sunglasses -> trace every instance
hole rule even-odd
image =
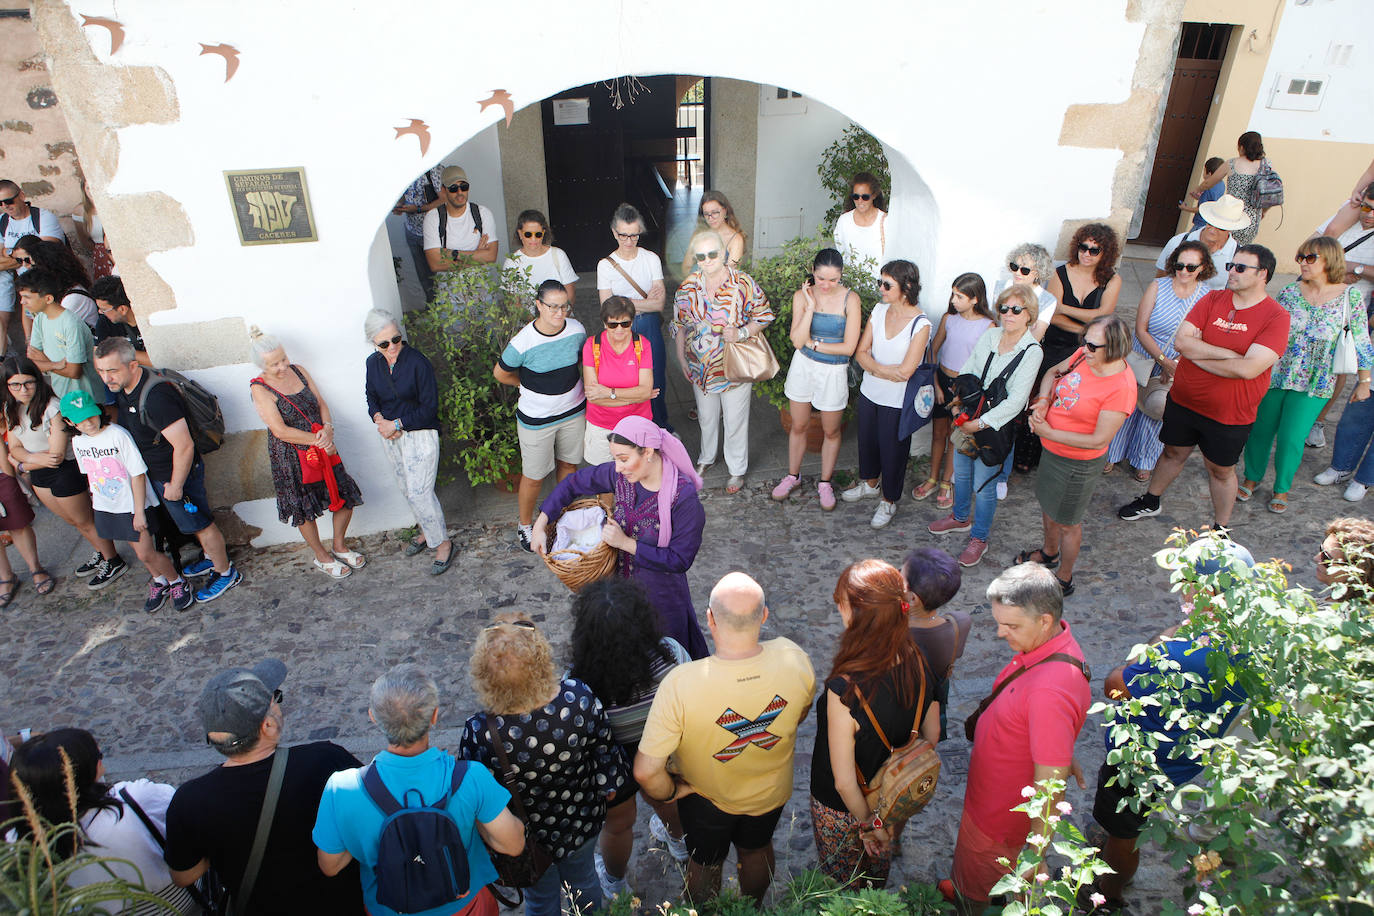
[[[447,190],[451,193],[467,192],[470,188],[470,184],[466,181],[461,181],[447,186]]]
[[[279,688],[273,690],[272,695],[272,700],[280,706],[283,702],[284,696],[283,691]]]
[[[524,238],[543,238],[545,234],[544,231],[523,231],[522,234]]]
[[[604,322],[605,326],[609,329],[627,329],[631,327],[634,319],[625,319],[620,321],[612,320],[608,320]]]
[[[998,307],[998,313],[1005,315],[1009,313],[1019,315],[1026,311],[1026,307],[1019,305],[1014,305],[1010,306],[1006,305],[1002,305]]]
[[[504,626],[510,626],[522,629],[533,630],[537,629],[535,624],[529,620],[519,619],[499,622],[483,627],[484,631],[488,631],[500,628]]]
[[[884,279],[880,281],[879,286],[886,291],[890,291],[896,288],[896,285],[893,281]]]
[[[1084,348],[1090,353],[1095,353],[1105,348],[1106,344],[1099,344],[1084,340],[1083,343]]]
[[[1095,246],[1084,243],[1080,243],[1078,246],[1078,252],[1085,253],[1092,255],[1097,255],[1101,253],[1102,249],[1100,246]]]
[[[16,382],[12,381],[6,384],[10,391],[20,391],[35,388],[37,383],[36,380],[30,379],[31,380]]]
[[[1194,264],[1176,263],[1174,267],[1175,272],[1182,270],[1191,273],[1201,270],[1202,264]]]
[[[694,257],[697,262],[703,262],[709,259],[713,260],[718,258],[720,255],[720,250],[712,250],[707,252],[698,252],[694,254]]]
[[[1309,253],[1307,254],[1300,254],[1296,255],[1295,260],[1297,263],[1306,264],[1314,264],[1320,256],[1315,253]]]
[[[22,264],[26,264],[32,266],[34,262],[31,257],[20,257],[16,256],[15,259],[17,263]]]
[[[1369,213],[1374,212],[1374,204],[1363,203],[1363,204],[1359,205],[1359,210],[1363,213]],[[0,202],[0,204],[7,203],[9,202]]]
[[[870,201],[874,195],[866,193],[862,194],[858,193],[851,193],[851,199],[855,201]]]
[[[1323,547],[1319,551],[1317,555],[1318,561],[1325,565],[1327,565],[1337,561],[1339,559]]]
[[[1034,270],[1034,268],[1021,266],[1014,263],[1009,263],[1009,269],[1013,274],[1018,272],[1024,276],[1029,276]]]
[[[17,195],[6,199],[0,200],[0,206],[8,206],[14,204],[18,199]]]
[[[1225,263],[1226,271],[1242,274],[1250,270],[1259,270],[1259,265],[1249,265],[1232,262]]]
[[[387,340],[383,340],[378,342],[374,342],[376,347],[380,350],[385,350],[392,346],[399,345],[402,341],[403,337],[399,334]]]

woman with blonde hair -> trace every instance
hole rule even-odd
[[[569,912],[601,910],[602,894],[594,862],[598,836],[605,821],[608,801],[623,789],[629,771],[601,703],[584,682],[572,676],[559,678],[549,642],[529,618],[520,614],[503,614],[479,633],[470,656],[469,677],[484,710],[466,720],[458,756],[486,765],[518,800],[517,814],[523,806],[528,833],[554,860],[535,885],[525,890],[525,911],[528,916],[557,916],[560,912],[560,887],[570,888]]]
[[[699,217],[705,228],[717,233],[721,238],[728,254],[727,266],[738,267],[744,259],[747,238],[729,201],[721,191],[708,190],[703,195],[699,208]],[[690,245],[682,263],[682,273],[684,277],[690,273],[694,266]]]

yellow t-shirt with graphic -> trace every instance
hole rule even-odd
[[[638,748],[649,757],[676,757],[675,770],[712,804],[729,814],[762,815],[782,806],[792,796],[793,760],[797,729],[808,710],[815,691],[815,675],[807,654],[786,637],[761,643],[761,653],[747,659],[725,660],[712,656],[678,666],[667,675],[656,693]]]

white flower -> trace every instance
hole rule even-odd
[[[1049,824],[1053,825],[1059,823],[1061,819],[1059,815],[1050,815],[1047,820]]]
[[[1049,880],[1049,874],[1041,872],[1036,874],[1035,881],[1040,884],[1046,884]]]
[[[1187,913],[1191,916],[1200,916],[1206,911],[1203,905],[1199,903],[1195,903],[1188,908]]]
[[[1032,798],[1035,794],[1035,789],[1031,786],[1025,786],[1021,791],[1022,798]]]
[[[1071,814],[1073,809],[1070,803],[1061,800],[1061,801],[1057,803],[1056,808],[1060,814],[1065,815]]]
[[[1044,847],[1048,842],[1048,838],[1039,834],[1033,834],[1027,837],[1027,841],[1029,844],[1038,848]]]

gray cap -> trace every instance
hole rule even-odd
[[[223,671],[211,678],[202,691],[197,704],[204,731],[208,733],[228,733],[236,739],[244,738],[257,733],[271,705],[273,691],[283,683],[287,673],[286,665],[278,659],[265,659],[251,668],[234,668]]]
[[[1225,571],[1235,575],[1240,575],[1254,567],[1255,559],[1247,548],[1228,539],[1220,541],[1217,547],[1195,561],[1194,568],[1198,575],[1212,575]]]

